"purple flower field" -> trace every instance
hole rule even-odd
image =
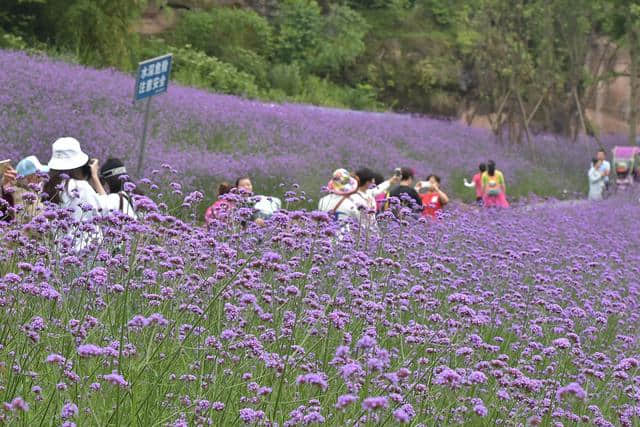
[[[482,212],[458,205],[440,222],[381,216],[378,234],[353,226],[349,234],[341,233],[325,213],[286,209],[269,218],[264,227],[239,225],[250,213],[238,208],[236,221],[201,228],[193,216],[205,201],[201,192],[182,190],[183,172],[228,178],[247,170],[276,178],[307,179],[341,164],[367,162],[389,169],[401,161],[424,171],[461,167],[480,161],[489,149],[505,171],[532,167],[522,154],[500,152],[485,133],[453,124],[403,116],[268,105],[176,87],[155,102],[156,127],[150,142],[148,177],[137,184],[146,197],[136,198],[140,221],[115,214],[77,225],[67,211],[50,207],[27,223],[0,223],[0,423],[21,426],[55,425],[217,426],[230,425],[305,426],[562,425],[631,426],[640,424],[640,235],[637,199],[624,194],[600,203]],[[0,133],[6,157],[18,158],[32,151],[47,160],[52,139],[65,134],[77,136],[95,156],[120,155],[133,163],[141,113],[131,114],[131,79],[119,73],[92,70],[6,52],[1,54]],[[551,138],[540,137],[540,154],[565,157],[566,165],[581,165],[577,154],[586,147],[558,148]],[[76,240],[100,227],[103,237],[76,253]],[[295,186],[286,198],[295,205],[309,197]]]
[[[597,146],[592,140],[574,144],[543,135],[538,137],[534,147],[506,147],[496,144],[489,132],[450,122],[386,113],[369,113],[304,106],[268,104],[172,85],[167,94],[155,98],[152,107],[152,127],[146,154],[145,171],[147,175],[163,163],[171,164],[192,181],[195,177],[207,194],[212,196],[218,179],[230,180],[247,173],[257,178],[258,190],[267,193],[281,182],[298,183],[315,196],[337,167],[357,168],[367,165],[387,174],[399,166],[414,167],[420,177],[432,172],[441,175],[450,192],[474,196],[462,187],[462,177],[473,173],[480,162],[493,158],[506,175],[511,194],[527,195],[529,191],[547,194],[563,190],[586,192],[586,168]],[[0,85],[3,89],[0,93],[0,148],[7,157],[18,159],[29,153],[46,160],[50,153],[50,144],[61,135],[73,135],[96,157],[119,156],[135,167],[142,128],[142,105],[132,105],[134,78],[115,71],[100,71],[15,52],[0,51]],[[537,178],[549,176],[546,185],[523,185],[532,175]]]
[[[380,237],[361,231],[336,239],[336,227],[325,214],[296,211],[277,213],[264,228],[216,223],[208,231],[165,213],[165,208],[145,201],[137,204],[146,217],[138,222],[114,215],[79,228],[69,220],[69,212],[49,209],[26,225],[2,225],[0,277],[1,326],[0,395],[5,409],[0,418],[10,425],[245,425],[483,425],[556,424],[635,425],[640,421],[639,281],[640,235],[631,202],[620,199],[587,206],[490,213],[458,210],[441,222],[382,219]],[[101,226],[105,239],[76,254],[70,229],[75,231]],[[141,187],[152,195],[151,183]]]

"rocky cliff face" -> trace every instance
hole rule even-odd
[[[627,122],[630,109],[630,81],[628,77],[620,76],[599,83],[593,98],[587,105],[587,113],[589,117],[601,132],[628,132],[628,126]],[[592,73],[599,75],[605,75],[610,73],[627,74],[630,60],[628,50],[617,47],[605,39],[600,39],[593,45],[587,63]]]

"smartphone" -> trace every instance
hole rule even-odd
[[[394,176],[401,177],[402,175],[402,169],[400,168],[396,168],[394,171]]]

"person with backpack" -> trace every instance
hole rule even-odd
[[[358,192],[358,182],[355,178],[351,176],[347,170],[342,168],[334,171],[331,180],[327,183],[328,194],[319,200],[318,210],[329,213],[334,221],[346,222],[350,219],[359,220],[360,212],[353,196]]]
[[[113,207],[117,203],[118,208],[117,210],[134,219],[137,218],[132,197],[130,193],[126,191],[124,183],[129,181],[126,168],[124,164],[121,160],[114,158],[109,158],[101,168],[100,173],[101,181],[105,190],[109,196]]]
[[[483,203],[485,207],[497,207],[508,208],[509,204],[506,198],[506,187],[504,177],[501,171],[497,170],[495,162],[491,159],[487,164],[487,171],[482,176]]]
[[[475,188],[476,196],[476,204],[481,206],[483,202],[483,198],[482,177],[485,172],[487,168],[485,163],[481,163],[478,168],[479,170],[472,178],[471,182],[468,182],[466,178],[464,178],[464,183],[465,187],[470,188]]]

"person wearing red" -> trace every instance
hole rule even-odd
[[[465,187],[470,188],[475,188],[476,196],[476,202],[479,206],[483,204],[483,190],[482,177],[487,168],[485,163],[481,163],[479,166],[479,172],[474,175],[469,183],[465,177],[464,182]]]
[[[205,211],[205,221],[208,225],[214,222],[215,219],[224,221],[230,219],[235,204],[230,200],[223,197],[226,194],[230,192],[233,187],[225,181],[218,186],[218,199]]]
[[[440,189],[440,177],[432,174],[427,179],[427,181],[422,181],[417,183],[416,188],[422,201],[423,207],[422,216],[437,219],[439,216],[442,209],[449,201],[447,194]]]

